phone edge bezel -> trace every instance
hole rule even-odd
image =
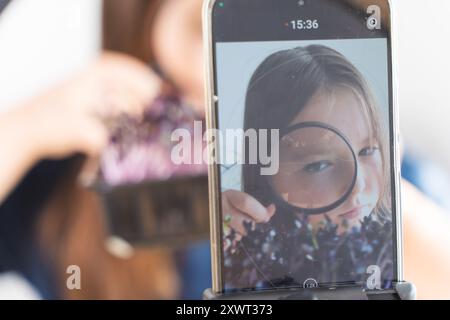
[[[396,279],[400,282],[404,281],[403,270],[403,224],[401,202],[401,158],[399,145],[400,143],[400,132],[398,98],[398,87],[397,74],[398,70],[396,18],[394,16],[396,12],[394,4],[392,0],[386,0],[389,6],[390,32],[391,77],[392,103],[392,125],[393,135],[390,139],[393,143],[393,155],[395,194],[395,202],[396,208],[395,212],[396,232]],[[220,211],[220,190],[217,166],[214,161],[209,151],[208,173],[210,217],[211,249],[212,285],[212,291],[217,294],[223,293],[223,284],[221,270],[222,260],[221,247],[221,241],[222,227]],[[208,129],[218,129],[217,120],[216,107],[217,99],[215,95],[215,78],[212,27],[212,14],[214,6],[217,0],[204,0],[203,4],[202,13],[204,60],[205,93],[206,111],[206,120]],[[208,149],[212,145],[208,143]],[[218,151],[219,147],[214,149]]]

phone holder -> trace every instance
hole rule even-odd
[[[312,288],[284,289],[274,290],[245,292],[226,294],[216,294],[210,289],[205,290],[203,296],[203,300],[416,300],[416,288],[411,282],[399,282],[394,285],[395,289],[389,290],[367,291],[363,288],[359,286],[351,286],[327,288]]]

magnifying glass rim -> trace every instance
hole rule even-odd
[[[339,136],[346,144],[349,148],[351,152],[355,166],[355,173],[351,184],[348,190],[340,199],[333,203],[327,206],[320,208],[316,208],[310,209],[297,207],[290,204],[281,197],[275,190],[272,180],[273,176],[267,176],[268,183],[274,194],[277,205],[279,205],[295,212],[308,215],[315,215],[322,214],[328,211],[330,211],[338,207],[346,201],[353,191],[356,184],[358,173],[358,167],[357,158],[355,153],[349,141],[345,135],[337,129],[327,124],[320,122],[303,122],[288,127],[288,128],[280,130],[280,139],[292,132],[300,129],[311,128],[311,127],[324,129],[333,132]]]

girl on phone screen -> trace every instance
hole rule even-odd
[[[225,281],[230,287],[239,288],[298,285],[310,277],[322,284],[359,281],[364,281],[367,268],[372,265],[382,269],[383,286],[389,286],[393,276],[393,267],[391,195],[389,174],[388,139],[375,98],[362,74],[345,56],[330,48],[319,44],[276,52],[264,60],[253,74],[247,89],[244,129],[284,129],[303,123],[321,123],[336,129],[345,136],[354,154],[358,168],[353,187],[344,200],[336,207],[326,212],[313,215],[301,214],[279,205],[273,187],[265,176],[261,175],[261,165],[244,165],[242,191],[230,190],[223,192],[222,199],[225,249],[224,264],[226,271]],[[323,183],[323,193],[328,186],[324,178],[334,163],[320,159],[311,159],[307,162],[300,162],[288,177],[277,174],[272,178],[277,188],[289,190],[295,188],[299,180],[295,176],[302,174]],[[280,143],[280,158],[286,153],[283,138]],[[300,143],[292,136],[290,144]]]

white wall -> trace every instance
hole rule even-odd
[[[14,0],[0,17],[0,111],[4,110],[12,104],[24,99],[53,84],[87,63],[95,56],[99,49],[101,4],[101,0]]]
[[[399,88],[401,112],[401,125],[404,137],[408,145],[414,146],[423,153],[427,154],[450,170],[450,66],[450,24],[448,18],[450,14],[450,0],[395,0],[398,8],[399,33],[398,37],[399,45]]]

